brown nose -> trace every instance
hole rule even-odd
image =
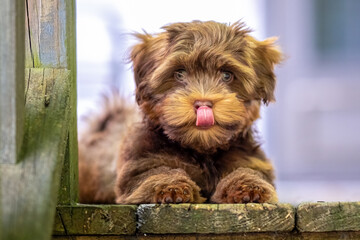
[[[205,100],[197,100],[194,102],[194,106],[196,110],[197,109],[202,106],[206,106],[212,108],[213,105],[211,101]]]

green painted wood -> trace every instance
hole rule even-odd
[[[0,87],[0,163],[15,164],[19,158],[23,134],[24,85],[24,4],[22,1],[6,0],[0,0]]]
[[[137,210],[138,220],[138,229],[140,233],[152,234],[193,233],[228,233],[251,232],[263,232],[272,231],[281,232],[292,231],[295,226],[295,209],[289,204],[279,204],[275,205],[271,204],[190,204],[168,205],[161,205],[147,204],[145,205],[140,205]]]
[[[57,207],[57,212],[54,227],[53,235],[85,235],[87,234],[92,235],[96,234],[107,235],[130,235],[135,234],[136,228],[136,206],[130,205],[78,205],[74,206],[67,206]]]
[[[299,205],[297,209],[297,229],[302,232],[318,232],[341,231],[360,231],[360,202],[321,202],[317,203],[304,203]]]
[[[65,69],[33,69],[28,70],[30,78],[26,78],[28,88],[26,94],[24,139],[21,156],[21,162],[13,165],[0,165],[1,193],[1,211],[0,239],[10,240],[15,239],[50,239],[54,220],[59,183],[66,147],[69,125],[70,112],[69,105],[69,79],[72,73]]]

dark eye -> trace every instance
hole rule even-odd
[[[224,82],[231,82],[233,79],[233,74],[230,72],[226,71],[222,71],[221,73],[222,79]]]
[[[175,70],[174,75],[175,79],[179,81],[184,81],[186,79],[187,73],[184,69],[180,69],[176,71]]]

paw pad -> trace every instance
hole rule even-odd
[[[267,196],[266,195],[266,191],[262,188],[258,186],[241,186],[236,189],[228,189],[224,195],[223,197],[226,198],[226,202],[231,203],[261,203],[265,201],[266,201]]]
[[[155,194],[155,202],[158,203],[186,203],[191,201],[193,197],[191,193],[192,193],[192,190],[190,190],[190,186],[188,186],[185,184],[177,184],[179,185],[175,185],[165,186]]]

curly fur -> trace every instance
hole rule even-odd
[[[240,22],[230,25],[213,22],[194,21],[189,23],[176,23],[163,27],[164,31],[158,34],[136,34],[140,42],[133,47],[131,54],[136,85],[136,100],[144,116],[143,121],[135,123],[124,132],[124,122],[130,122],[125,113],[119,113],[118,128],[111,126],[111,121],[93,120],[110,131],[94,131],[83,134],[80,146],[80,167],[84,152],[93,152],[91,163],[87,162],[89,170],[88,177],[94,172],[93,178],[101,179],[104,174],[111,178],[111,184],[94,184],[94,189],[87,194],[87,202],[94,202],[98,198],[90,196],[106,196],[107,201],[127,204],[154,203],[204,202],[206,200],[219,203],[236,202],[277,202],[277,197],[273,184],[274,176],[272,166],[253,137],[252,124],[259,116],[261,102],[266,104],[274,100],[274,90],[276,82],[273,66],[281,61],[282,55],[274,43],[275,37],[260,42],[249,35],[250,31]],[[208,129],[201,129],[195,125],[197,114],[193,105],[197,101],[211,101],[215,124]],[[173,76],[178,69],[186,70],[186,76],[180,81]],[[225,70],[233,75],[232,81],[228,82],[223,81],[222,74]],[[113,186],[116,171],[116,182],[114,189],[104,191],[104,186]],[[81,189],[86,189],[89,184],[85,180],[79,184]],[[98,145],[85,144],[95,138]],[[105,171],[110,165],[112,172],[111,176]],[[115,157],[117,162],[116,170],[112,165]],[[105,153],[117,153],[108,158]],[[105,151],[101,148],[111,143]],[[105,111],[105,115],[111,115],[111,111]]]

